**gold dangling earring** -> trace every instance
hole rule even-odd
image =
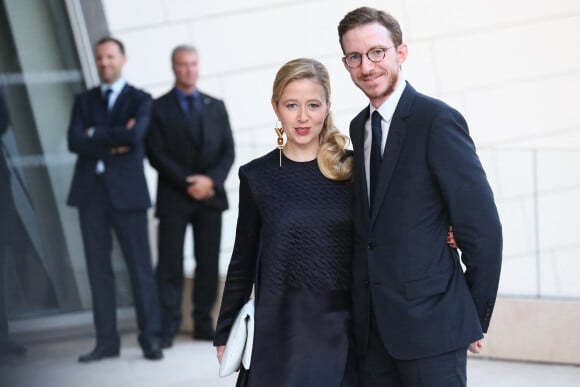
[[[279,164],[281,168],[282,155],[282,151],[284,147],[284,140],[283,138],[284,130],[280,121],[277,121],[274,129],[278,137],[277,138],[277,147],[279,151]],[[279,126],[278,128],[278,124],[279,122]]]

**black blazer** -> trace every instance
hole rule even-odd
[[[97,179],[96,168],[97,160],[103,160],[105,164],[104,180],[108,189],[114,208],[120,210],[135,210],[148,208],[151,204],[144,172],[144,137],[149,124],[149,117],[152,100],[151,96],[147,93],[127,84],[122,90],[109,113],[101,97],[101,88],[96,87],[77,95],[75,99],[68,131],[68,146],[70,151],[78,155],[67,205],[81,207],[91,200],[92,188]],[[113,156],[112,148],[127,145],[131,151]],[[91,138],[84,135],[85,128],[96,128]],[[132,129],[127,129],[126,124],[132,117],[137,121]]]
[[[153,102],[150,126],[146,142],[149,161],[158,173],[156,208],[156,216],[177,211],[186,211],[194,205],[202,205],[223,211],[228,208],[228,204],[224,184],[234,160],[234,142],[227,112],[223,101],[201,93],[201,106],[203,142],[200,146],[195,144],[189,129],[189,119],[181,108],[176,91],[173,89]],[[187,195],[186,177],[194,174],[203,174],[213,179],[215,194],[211,199],[198,202]]]
[[[480,339],[487,330],[497,293],[502,255],[502,231],[492,192],[468,131],[467,125],[461,114],[442,102],[418,93],[407,83],[392,119],[385,149],[372,214],[369,210],[364,163],[364,126],[369,117],[369,107],[364,108],[351,122],[350,131],[354,149],[354,221],[355,231],[353,291],[355,331],[359,351],[365,352],[368,339],[369,307],[372,302],[385,347],[396,358],[405,360],[425,357],[467,347],[470,343]],[[453,225],[455,238],[462,251],[461,259],[466,267],[465,274],[461,267],[458,252],[446,244],[446,235],[449,225]]]

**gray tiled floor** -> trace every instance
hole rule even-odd
[[[123,346],[120,358],[107,360],[92,364],[80,364],[76,361],[78,354],[86,351],[92,347],[93,339],[84,335],[41,341],[27,345],[28,351],[26,358],[0,358],[0,387],[90,387],[94,386],[143,387],[223,387],[235,385],[235,375],[222,379],[217,376],[218,368],[214,349],[209,342],[194,342],[187,336],[180,337],[172,349],[165,351],[165,358],[161,361],[155,362],[144,360],[136,343],[135,333],[128,333],[123,336]],[[469,387],[524,387],[580,386],[580,367],[512,362],[504,362],[470,358],[468,364]]]

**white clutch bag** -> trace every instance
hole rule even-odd
[[[219,375],[223,377],[227,376],[237,371],[242,366],[246,369],[250,369],[251,357],[254,333],[254,300],[250,299],[241,309],[232,326],[229,337],[226,344],[219,370]]]

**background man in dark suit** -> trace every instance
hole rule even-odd
[[[159,257],[156,271],[162,315],[162,347],[169,348],[180,327],[183,280],[183,248],[185,232],[188,224],[192,224],[196,265],[193,295],[194,339],[212,340],[214,335],[213,321],[210,314],[215,302],[218,284],[219,254],[221,235],[222,213],[228,206],[224,183],[234,160],[234,144],[227,112],[223,102],[198,91],[196,84],[198,77],[198,53],[194,47],[182,45],[173,50],[171,57],[176,86],[154,102],[147,142],[149,161],[158,172],[156,214],[159,219],[158,238]]]
[[[355,231],[353,296],[355,331],[363,386],[398,386],[421,387],[464,386],[466,382],[466,365],[467,347],[473,352],[481,351],[483,332],[487,331],[498,288],[502,250],[501,226],[491,190],[461,114],[442,102],[418,93],[402,78],[401,67],[407,56],[408,48],[403,42],[400,26],[392,16],[374,9],[363,7],[348,13],[338,25],[340,43],[344,53],[343,62],[353,81],[371,101],[351,122],[350,133],[354,149],[354,215]],[[467,268],[463,273],[457,250],[446,244],[448,225],[453,225],[454,236],[462,252],[461,259]]]
[[[68,201],[69,205],[78,207],[93,304],[94,320],[96,331],[96,348],[91,352],[78,358],[81,363],[119,356],[120,342],[116,322],[115,281],[111,261],[111,228],[115,230],[126,262],[131,282],[139,332],[139,342],[145,358],[154,360],[163,358],[159,340],[160,326],[159,307],[148,239],[147,209],[151,204],[144,173],[143,162],[145,154],[144,138],[148,125],[152,99],[150,95],[129,85],[122,76],[122,69],[126,62],[123,44],[114,38],[103,38],[96,44],[95,51],[97,68],[102,84],[78,95],[75,100],[68,135],[69,150],[78,155]]]

